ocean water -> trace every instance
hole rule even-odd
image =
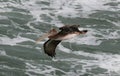
[[[0,76],[120,76],[120,0],[0,0]],[[58,29],[60,27],[64,25],[72,25],[74,24],[79,25],[83,29],[87,29],[88,33],[84,35],[81,35],[71,39],[62,41],[57,47],[56,52],[56,57],[52,58],[44,54],[43,47],[43,43],[48,39],[46,39],[42,41],[37,44],[35,44],[35,42],[38,38],[51,29],[54,28]]]

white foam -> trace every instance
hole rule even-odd
[[[74,58],[68,58],[64,59],[58,58],[57,61],[64,61],[71,62],[72,63],[71,68],[75,68],[74,67],[79,65],[82,64],[83,64],[82,67],[83,65],[83,69],[80,70],[84,73],[86,73],[86,70],[89,70],[87,69],[92,70],[94,68],[98,68],[96,67],[105,69],[108,71],[105,73],[112,74],[114,73],[112,72],[114,72],[119,75],[120,75],[120,67],[119,69],[120,65],[120,55],[119,54],[105,53],[102,52],[90,53],[82,51],[74,51],[76,50],[72,51],[70,49],[66,48],[61,45],[59,45],[58,47],[59,49],[63,49],[66,50],[62,52],[64,52],[71,53],[77,55],[79,55],[85,57],[85,60],[84,58],[80,59]],[[91,59],[86,59],[86,58],[90,58]],[[67,72],[66,74],[68,74]],[[113,75],[109,75],[111,76]]]
[[[68,0],[70,1],[66,0],[54,0],[56,1],[51,1],[51,5],[50,6],[55,9],[56,9],[57,13],[56,14],[64,16],[72,16],[76,17],[79,16],[79,12],[81,12],[82,14],[86,13],[85,14],[92,12],[94,10],[105,10],[109,8],[107,6],[103,6],[103,5],[105,2],[105,0]],[[81,10],[83,11],[80,11]]]
[[[5,65],[0,65],[0,69],[4,69],[15,70],[21,70],[18,68],[12,67]]]
[[[119,69],[120,65],[120,55],[114,54],[98,53],[94,54],[90,53],[88,53],[81,51],[77,51],[72,53],[75,53],[73,54],[80,55],[90,57],[92,57],[96,59],[94,60],[84,60],[82,61],[87,63],[86,67],[87,66],[91,66],[96,65],[102,68],[106,69],[110,72],[115,72],[119,73],[120,71],[120,67]]]
[[[66,73],[64,71],[56,68],[48,65],[41,64],[31,63],[33,64],[26,62],[26,74],[29,74],[30,76],[30,72],[32,72],[38,74],[42,74],[51,76],[53,76],[49,74],[52,72],[54,72],[54,74],[56,70],[58,70],[64,73]]]
[[[0,20],[5,19],[9,19],[5,16],[1,16],[0,14]]]
[[[81,51],[73,51],[75,52],[70,52],[76,55],[78,55],[91,58],[92,59],[87,60],[89,59],[82,59],[84,58],[80,59],[74,58],[76,59],[72,58],[63,59],[59,58],[61,59],[57,59],[57,61],[66,61],[72,63],[71,68],[74,68],[79,65],[82,64],[83,68],[79,71],[83,72],[78,74],[82,74],[81,75],[87,72],[86,70],[91,70],[95,68],[99,68],[106,69],[106,70],[105,74],[106,72],[108,76],[109,73],[109,76],[115,75],[112,73],[117,73],[115,74],[120,75],[120,67],[119,69],[120,65],[120,55],[114,54],[102,53],[98,53],[92,54],[94,53],[89,53]],[[68,72],[65,74],[73,73],[74,75],[74,72]],[[96,74],[99,76],[100,75],[101,76],[101,74]],[[63,47],[62,49],[64,49]]]
[[[0,55],[7,55],[5,51],[1,50],[0,51]]]
[[[41,6],[36,4],[36,2],[39,0],[34,0],[26,1],[22,0],[22,4],[24,5],[23,8],[25,8],[30,11],[30,12],[36,20],[36,21],[40,21],[43,22],[43,21],[40,16],[40,15],[49,13],[50,12],[46,10],[42,10],[40,9],[45,7],[46,6]]]
[[[71,53],[71,50],[67,49],[69,48],[66,48],[60,44],[59,45],[58,47],[62,52],[64,47],[64,52],[69,53]]]
[[[26,41],[33,41],[33,40],[19,36],[16,38],[14,38],[12,39],[8,37],[0,37],[0,44],[5,45],[12,45],[10,46],[17,45],[19,43]]]
[[[120,34],[118,33],[119,31],[117,29],[116,31],[110,32],[109,35],[104,35],[104,38],[109,39],[119,39],[120,38]]]
[[[10,4],[11,6],[14,5],[13,6],[17,7],[19,6],[21,8],[27,9],[32,14],[35,19],[35,21],[43,22],[46,23],[57,26],[58,27],[63,26],[63,23],[59,20],[58,16],[69,17],[79,17],[83,18],[81,17],[87,18],[90,16],[88,15],[94,12],[94,10],[112,10],[113,8],[109,6],[103,4],[105,4],[109,2],[115,2],[112,0],[40,0],[40,1],[38,0],[31,0],[25,1],[27,0],[21,0],[22,5],[18,4],[14,4],[16,5]],[[47,21],[42,19],[41,15],[42,15],[44,14],[50,17],[51,18],[52,18],[51,22],[47,22]],[[47,4],[49,5],[44,4],[46,5],[42,4],[42,5],[38,3],[37,5],[37,2],[43,2],[41,1],[51,3],[49,4],[51,5]],[[43,8],[47,8],[45,10],[41,9]],[[52,10],[48,10],[50,9],[52,8]],[[116,23],[116,22],[114,24],[118,25]],[[119,0],[115,0],[118,1],[119,3]],[[52,13],[53,15],[53,16],[51,15]]]
[[[30,1],[21,0],[21,1],[24,6],[20,6],[23,8],[25,8],[30,11],[32,15],[36,18],[37,21],[43,21],[40,16],[40,15],[45,14],[51,17],[52,19],[53,17],[53,20],[57,18],[57,16],[70,17],[88,17],[85,15],[87,15],[93,12],[93,10],[109,10],[109,6],[104,6],[105,3],[109,2],[109,0],[53,0],[47,1],[49,0],[44,0],[44,1],[45,2],[47,2],[51,4],[49,5],[45,5],[43,4],[41,7],[39,4],[35,4],[39,1],[37,0],[28,0]],[[54,9],[50,11],[48,10],[42,10],[42,8],[50,8]],[[51,16],[50,13],[52,13],[56,16]],[[41,0],[42,2],[43,0]]]
[[[68,40],[64,42],[76,43],[77,44],[81,44],[92,45],[96,45],[96,46],[101,44],[103,42],[100,40],[97,39],[99,38],[92,36],[88,36],[90,37],[86,37],[78,38],[78,37],[71,39],[68,41]]]
[[[51,17],[55,18],[60,15],[60,16],[69,17],[87,17],[86,14],[90,14],[91,13],[95,10],[109,10],[111,9],[109,8],[114,9],[109,6],[107,6],[103,5],[109,2],[112,2],[112,0],[44,0],[44,1],[45,2],[47,2],[51,4],[49,5],[44,5],[44,4],[41,6],[39,6],[41,5],[36,3],[41,1],[37,0],[31,0],[25,1],[27,0],[21,0],[21,3],[22,5],[19,4],[14,2],[15,3],[9,2],[0,3],[2,4],[1,7],[6,7],[7,5],[17,7],[23,8],[29,10],[34,17],[35,17],[37,21],[42,21],[41,17],[40,16],[40,15],[44,14],[51,16],[49,14],[52,13],[56,14],[54,15],[56,16],[52,16]],[[42,8],[50,8],[54,9],[50,11],[48,10],[42,10]],[[120,0],[115,0],[118,1]],[[41,0],[42,2],[43,0]]]

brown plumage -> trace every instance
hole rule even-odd
[[[55,53],[56,55],[55,50],[56,48],[59,43],[63,40],[71,38],[76,36],[80,34],[84,34],[88,31],[87,30],[83,30],[81,31],[77,28],[80,26],[76,25],[73,25],[69,26],[67,25],[59,28],[60,31],[58,32],[54,29],[50,30],[50,33],[48,35],[49,40],[45,42],[43,46],[44,48],[44,52],[48,55],[52,57],[55,57]]]
[[[62,40],[55,40],[49,39],[49,40],[45,42],[43,48],[44,46],[44,52],[50,56],[53,57],[55,57],[55,53],[56,55],[55,50],[57,46],[61,41]]]

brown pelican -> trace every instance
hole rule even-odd
[[[51,30],[46,34],[39,39],[38,38],[37,42],[45,38],[46,37],[50,38],[49,39],[49,40],[45,42],[43,46],[44,48],[44,52],[48,55],[52,57],[55,57],[55,53],[56,55],[55,50],[56,48],[59,43],[63,40],[68,39],[74,37],[78,35],[87,33],[87,30],[83,30],[81,31],[78,29],[79,25],[66,25],[64,26],[59,28],[60,31],[58,32],[54,29]]]

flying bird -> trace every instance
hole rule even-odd
[[[56,48],[59,43],[63,40],[69,39],[74,37],[78,35],[87,33],[87,30],[83,30],[81,31],[78,29],[79,25],[66,25],[64,26],[59,28],[60,31],[58,32],[54,29],[50,30],[47,34],[43,35],[42,37],[37,40],[37,42],[38,42],[47,37],[50,39],[46,41],[43,46],[44,47],[44,51],[48,56],[55,57],[55,53],[56,55],[55,50]]]

